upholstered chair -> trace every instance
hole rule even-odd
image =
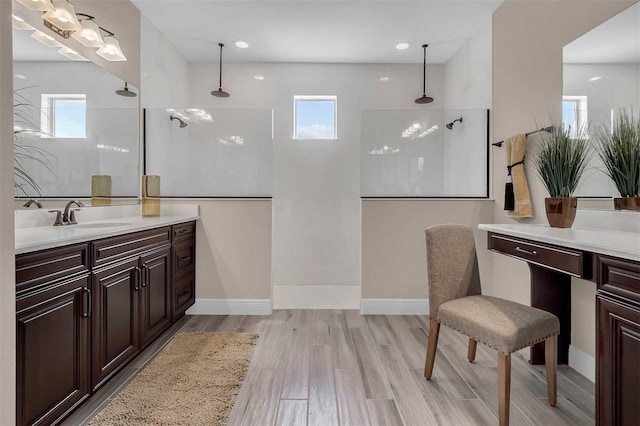
[[[432,226],[426,230],[427,264],[429,295],[430,323],[424,377],[430,381],[434,365],[440,324],[456,330],[469,338],[467,358],[469,362],[474,362],[477,342],[487,345],[497,351],[499,425],[509,425],[511,360],[511,353],[544,340],[548,398],[550,405],[555,406],[557,401],[556,369],[557,365],[557,336],[559,332],[559,321],[556,316],[545,311],[503,299],[481,295],[481,285],[472,227],[448,224]]]

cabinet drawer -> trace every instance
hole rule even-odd
[[[192,273],[193,271],[195,260],[195,240],[186,240],[173,245],[172,256],[172,267],[173,281]]]
[[[164,227],[145,231],[117,236],[95,241],[92,244],[92,251],[93,255],[92,264],[93,267],[104,265],[117,260],[122,260],[123,258],[143,252],[152,248],[171,243],[171,227]]]
[[[173,226],[173,242],[175,242],[193,238],[195,234],[195,222],[186,223]]]
[[[64,247],[20,255],[16,257],[16,292],[19,293],[25,290],[47,284],[59,279],[66,278],[75,274],[89,271],[89,247],[88,243],[83,243]]]
[[[181,316],[188,308],[194,304],[195,300],[195,288],[194,275],[193,273],[172,284],[172,304],[171,309],[172,317],[172,321],[174,321]]]
[[[603,256],[598,256],[597,265],[598,275],[598,289],[604,292],[616,295],[640,305],[640,263]]]
[[[538,265],[568,274],[576,277],[589,278],[589,271],[583,267],[584,255],[581,251],[547,245],[512,237],[490,233],[489,238],[489,249],[498,252]]]

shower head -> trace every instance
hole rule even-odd
[[[176,120],[178,120],[180,124],[179,126],[180,128],[184,128],[187,127],[188,124],[180,118],[176,116],[172,115],[171,114],[170,119],[171,121]]]
[[[130,90],[129,90],[127,81],[125,84],[124,89],[118,90],[115,93],[118,95],[126,97],[136,97],[137,95],[137,93]]]
[[[450,130],[452,130],[453,127],[456,122],[460,122],[461,123],[463,122],[463,118],[461,117],[457,119],[456,119],[449,123],[445,125],[446,128]]]

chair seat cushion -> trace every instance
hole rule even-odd
[[[549,312],[503,299],[487,296],[478,295],[460,298],[443,303],[439,306],[435,320],[462,333],[470,338],[487,345],[504,354],[508,354],[558,334],[560,328],[558,318]]]

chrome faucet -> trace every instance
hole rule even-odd
[[[78,207],[84,207],[83,203],[77,200],[72,200],[67,203],[65,207],[62,219],[63,224],[67,224],[68,225],[77,223],[75,217],[75,209],[71,209],[71,206],[75,204]]]
[[[38,200],[34,199],[30,199],[22,206],[28,208],[33,204],[34,204],[38,207],[36,208],[40,208],[44,207],[42,205]]]

